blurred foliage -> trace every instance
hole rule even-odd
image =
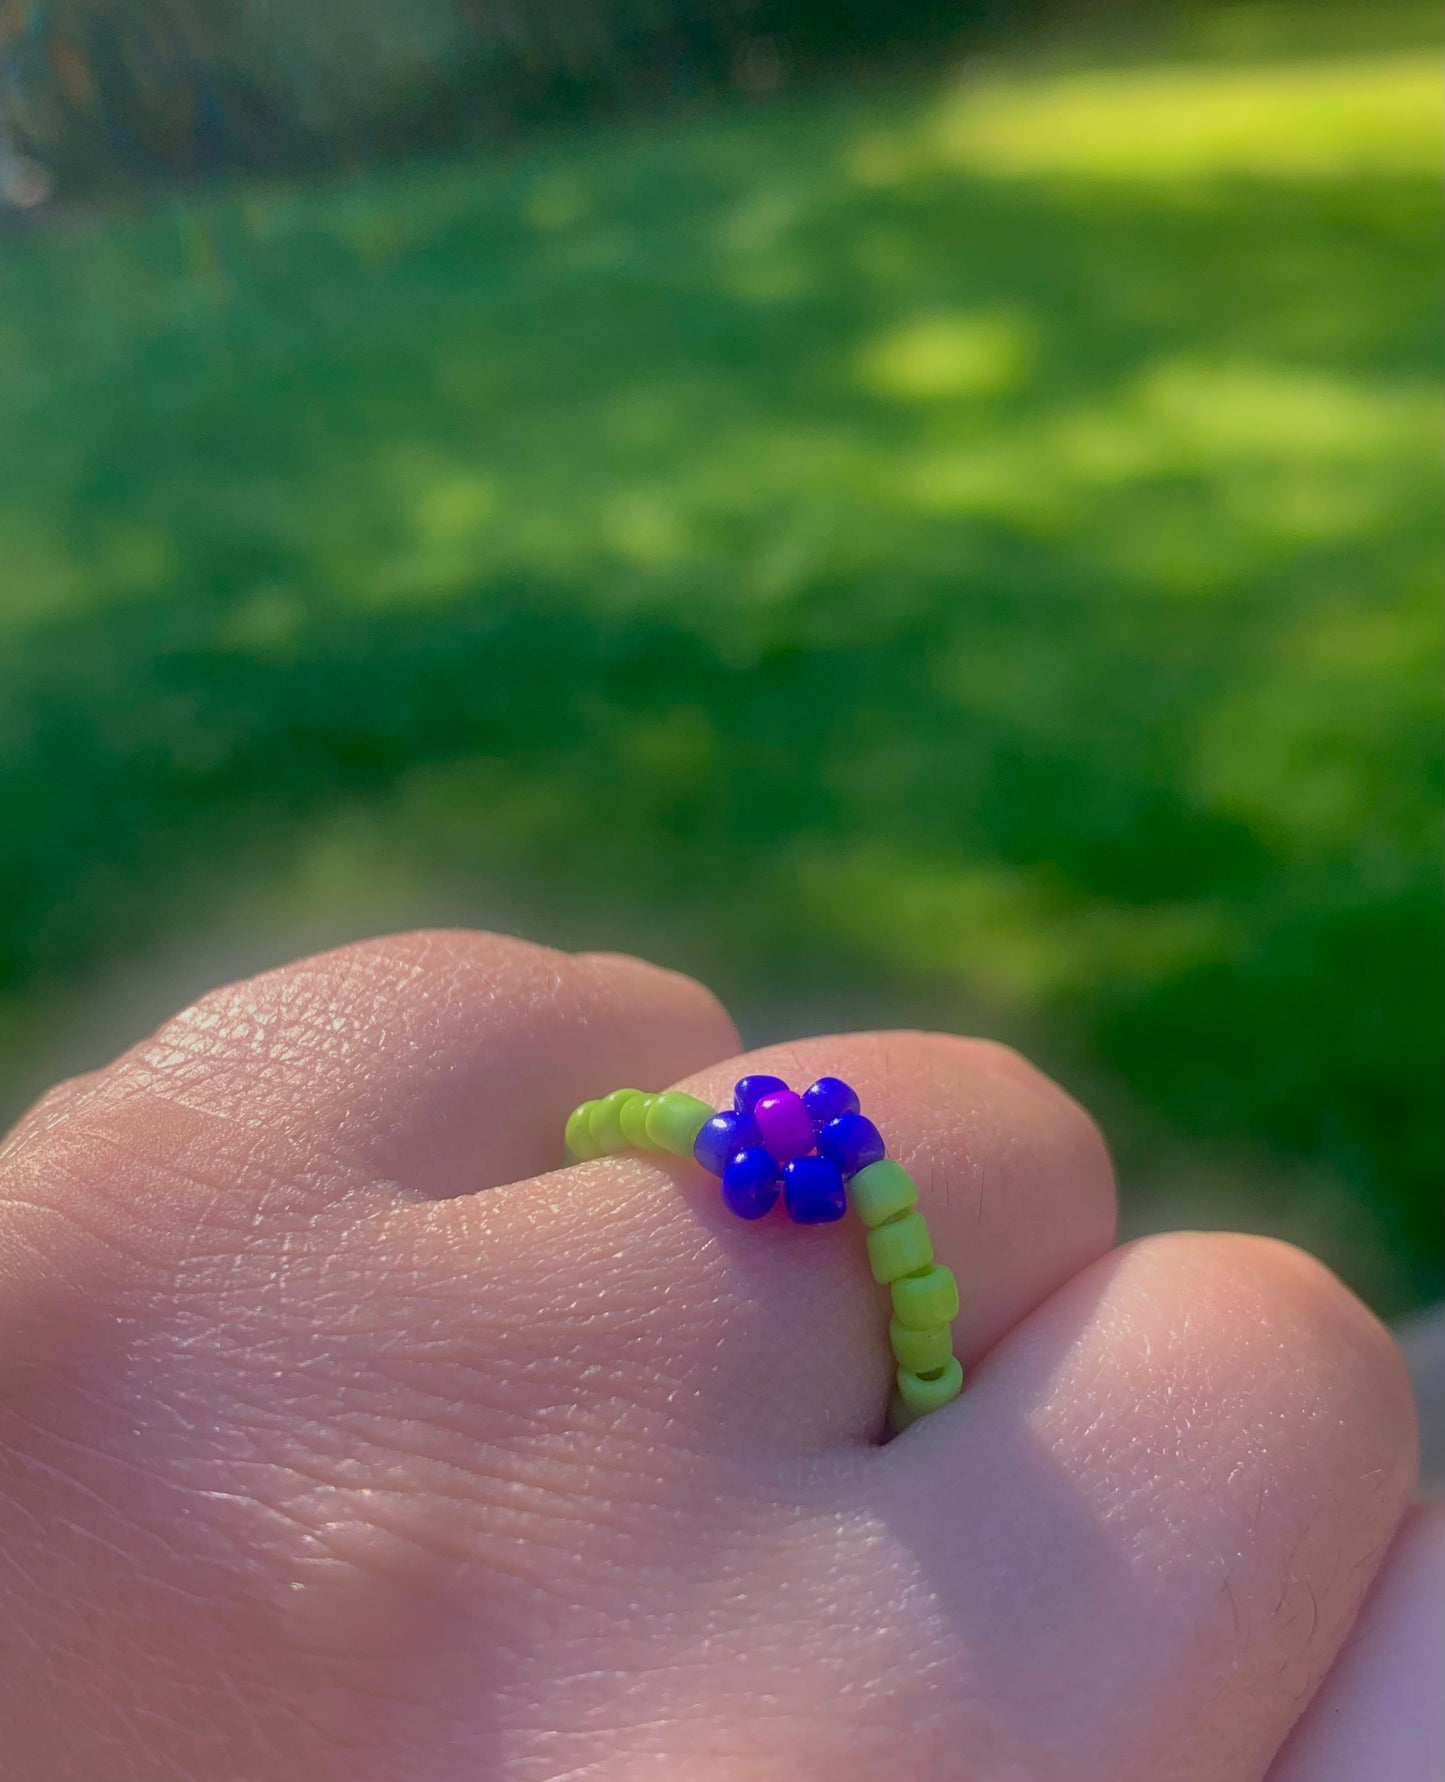
[[[0,150],[8,137],[69,195],[194,173],[364,163],[404,150],[509,136],[547,120],[658,106],[721,87],[769,90],[805,70],[1018,17],[1040,0],[815,0],[405,0],[84,0],[0,0]]]
[[[1438,106],[1433,55],[1384,49],[1315,59],[1224,55],[1088,66],[1040,55],[930,85],[743,105],[661,129],[554,136],[514,156],[166,202],[135,216],[72,219],[8,244],[0,274],[0,835],[0,1055],[16,1100],[61,1062],[97,1062],[108,985],[130,1012],[159,1015],[170,992],[133,986],[185,933],[211,935],[181,978],[278,957],[296,943],[437,917],[507,924],[564,944],[631,945],[709,978],[757,1036],[872,1019],[983,1027],[1026,1044],[1104,1111],[1125,1167],[1134,1224],[1185,1214],[1285,1230],[1314,1243],[1387,1310],[1439,1290]]]

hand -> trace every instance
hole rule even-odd
[[[1393,1342],[1327,1272],[1288,1247],[1247,1237],[1169,1235],[1114,1251],[1111,1165],[1090,1120],[1015,1054],[985,1043],[908,1033],[809,1040],[740,1058],[729,1019],[699,985],[630,960],[566,956],[483,934],[426,934],[350,948],[209,996],[108,1069],[53,1091],[0,1151],[0,1779],[20,1782],[1180,1782],[1425,1782],[1439,1520],[1402,1522],[1414,1480],[1413,1407]],[[716,1104],[745,1069],[847,1077],[919,1184],[939,1253],[960,1278],[964,1398],[886,1446],[876,1445],[889,1385],[885,1295],[869,1279],[855,1222],[812,1228],[733,1221],[697,1168],[632,1154],[558,1171],[562,1123],[573,1104],[616,1086],[682,1084]]]

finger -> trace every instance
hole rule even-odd
[[[716,1181],[696,1166],[624,1154],[400,1219],[392,1242],[429,1245],[428,1278],[466,1256],[466,1317],[480,1325],[468,1342],[517,1370],[540,1405],[572,1402],[580,1392],[629,1402],[684,1443],[785,1452],[878,1437],[894,1370],[887,1337],[890,1295],[869,1276],[862,1228],[854,1217],[830,1226],[796,1227],[780,1213],[754,1224],[736,1220],[720,1203]],[[956,1333],[960,1352],[970,1362],[1052,1288],[1109,1246],[1114,1195],[1108,1157],[1092,1124],[1067,1097],[1009,1053],[937,1034],[874,1034],[814,1040],[746,1055],[687,1080],[689,1089],[717,1106],[741,1074],[770,1071],[802,1085],[827,1072],[852,1082],[897,1156],[915,1172],[939,1257],[958,1273],[963,1305]]]
[[[454,931],[410,934],[343,948],[219,990],[177,1016],[86,1088],[84,1143],[95,1143],[124,1126],[122,1151],[152,1167],[159,1156],[185,1167],[222,1155],[234,1177],[223,1185],[234,1200],[249,1204],[248,1189],[292,1205],[377,1185],[412,1196],[448,1196],[527,1176],[552,1165],[561,1123],[574,1103],[617,1081],[651,1087],[730,1050],[737,1042],[732,1023],[710,992],[680,975],[616,956],[573,956],[494,934]]]
[[[1322,1267],[1283,1245],[1235,1237],[1175,1236],[1144,1241],[1112,1256],[1069,1285],[997,1347],[960,1403],[921,1423],[877,1457],[878,1513],[911,1549],[932,1610],[949,1626],[962,1690],[977,1692],[988,1751],[959,1753],[959,1773],[1066,1774],[1075,1782],[1203,1782],[1260,1776],[1337,1652],[1408,1499],[1414,1476],[1414,1413],[1398,1350],[1385,1332]]]
[[[1445,1718],[1440,1705],[1440,1680],[1445,1671],[1445,1510],[1433,1503],[1414,1509],[1395,1538],[1373,1589],[1338,1658],[1269,1773],[1269,1782],[1435,1782],[1445,1773]]]

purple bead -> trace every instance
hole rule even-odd
[[[784,1080],[773,1075],[757,1074],[745,1077],[737,1082],[734,1094],[734,1104],[737,1111],[744,1114],[752,1114],[759,1099],[763,1096],[787,1090],[788,1086]]]
[[[824,1126],[818,1135],[818,1149],[821,1155],[832,1160],[846,1178],[886,1156],[886,1148],[875,1124],[860,1113],[850,1112],[839,1116]]]
[[[720,1177],[728,1160],[737,1153],[761,1142],[758,1126],[752,1117],[732,1111],[725,1111],[715,1115],[702,1126],[694,1145],[694,1158],[710,1173]]]
[[[779,1167],[770,1153],[761,1146],[751,1146],[738,1152],[728,1160],[722,1172],[721,1192],[724,1202],[735,1215],[748,1220],[762,1218],[778,1201],[781,1186]]]
[[[752,1111],[761,1133],[763,1142],[780,1162],[803,1156],[813,1150],[816,1142],[816,1135],[801,1096],[789,1089],[761,1096]]]
[[[795,1222],[809,1224],[833,1222],[844,1217],[848,1205],[843,1176],[837,1164],[826,1157],[812,1156],[792,1159],[783,1168],[783,1180],[787,1211]]]
[[[860,1104],[858,1094],[844,1081],[835,1077],[824,1076],[802,1092],[802,1100],[815,1127],[820,1127],[846,1113],[858,1113]]]

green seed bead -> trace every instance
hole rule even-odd
[[[893,1159],[885,1158],[866,1167],[851,1178],[847,1189],[849,1201],[865,1225],[872,1228],[914,1207],[918,1199],[917,1186],[906,1170]]]
[[[624,1088],[612,1092],[594,1104],[589,1120],[589,1129],[599,1154],[611,1154],[626,1148],[628,1142],[621,1131],[620,1116],[623,1105],[630,1099],[641,1094],[639,1090]]]
[[[947,1325],[937,1325],[924,1330],[914,1329],[902,1324],[896,1317],[890,1320],[889,1337],[893,1353],[899,1366],[912,1373],[926,1376],[943,1371],[953,1357],[951,1328]]]
[[[669,1091],[656,1096],[646,1118],[647,1135],[656,1148],[680,1157],[691,1157],[698,1132],[715,1111],[699,1099],[680,1091]]]
[[[870,1263],[875,1280],[887,1284],[907,1275],[915,1275],[933,1262],[933,1246],[926,1222],[917,1211],[908,1211],[868,1232],[867,1243]]]
[[[962,1368],[956,1358],[951,1358],[949,1364],[937,1375],[930,1377],[921,1376],[901,1367],[897,1375],[898,1394],[905,1407],[917,1417],[928,1414],[949,1403],[960,1394],[963,1384]]]
[[[631,1097],[622,1104],[619,1115],[619,1122],[623,1136],[631,1146],[644,1150],[652,1150],[656,1148],[648,1138],[645,1129],[646,1116],[655,1098],[646,1094],[639,1094]]]
[[[917,1273],[905,1275],[893,1281],[891,1287],[894,1311],[899,1323],[913,1329],[926,1329],[951,1322],[958,1315],[959,1299],[957,1283],[952,1271],[944,1266],[936,1264]]]
[[[591,1160],[600,1154],[591,1134],[589,1122],[594,1103],[589,1101],[578,1106],[569,1117],[565,1129],[565,1143],[569,1161],[579,1162]]]

